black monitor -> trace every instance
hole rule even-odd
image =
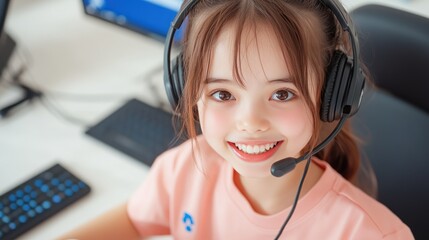
[[[38,93],[21,83],[16,79],[14,77],[10,78],[8,84],[2,84],[0,91],[0,119],[4,118],[9,115],[12,110],[38,95]],[[4,29],[7,18],[8,9],[10,0],[0,0],[0,83],[5,82],[5,77],[3,73],[7,66],[16,46],[16,42],[11,37]],[[11,91],[10,86],[18,87],[21,93],[18,97],[15,91]],[[12,75],[17,76],[16,73],[11,73]],[[6,88],[3,86],[7,86]]]
[[[84,12],[89,15],[124,28],[132,30],[136,32],[144,34],[159,40],[164,41],[172,21],[179,10],[183,0],[101,0],[82,0]],[[179,29],[175,35],[175,42],[179,41],[182,37],[182,29]]]
[[[3,30],[4,25],[6,17],[6,15],[9,3],[9,0],[1,0],[0,3],[0,30]]]
[[[4,26],[6,21],[6,17],[8,10],[10,0],[0,0],[0,75],[2,74],[3,70],[6,66],[8,63],[10,56],[11,56],[16,45],[15,41],[4,31]]]

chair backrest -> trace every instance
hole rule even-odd
[[[429,138],[429,73],[429,19],[421,16],[384,6],[376,5],[366,5],[352,11],[352,18],[357,28],[359,35],[361,55],[377,87],[371,88],[358,113],[352,120],[353,125],[359,137],[363,140],[362,153],[371,163],[378,181],[378,200],[387,206],[410,227],[416,239],[429,239],[429,232],[426,228],[429,224],[429,144],[426,144]]]

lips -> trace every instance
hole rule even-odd
[[[247,162],[259,162],[264,161],[271,157],[279,148],[283,141],[278,141],[280,142],[273,142],[262,144],[250,144],[238,143],[228,142],[228,144],[234,153],[241,159]]]

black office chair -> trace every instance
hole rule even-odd
[[[358,113],[352,120],[354,128],[364,143],[362,147],[363,157],[369,159],[378,181],[378,200],[384,204],[402,219],[411,229],[416,239],[429,239],[429,110],[429,19],[421,16],[384,6],[376,5],[366,5],[352,11],[351,15],[359,34],[361,55],[373,78],[377,88],[371,88]]]

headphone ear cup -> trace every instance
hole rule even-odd
[[[327,122],[331,122],[339,119],[342,115],[343,102],[346,97],[347,93],[347,87],[350,77],[351,64],[349,63],[348,58],[346,54],[340,51],[335,51],[333,55],[326,75],[325,82],[322,95],[322,101],[320,111],[320,117],[322,121]]]
[[[174,103],[173,109],[175,109],[179,103],[181,98],[183,94],[183,92],[185,81],[183,65],[183,56],[181,52],[172,62],[171,75],[172,79],[171,86],[171,95],[173,99]]]

